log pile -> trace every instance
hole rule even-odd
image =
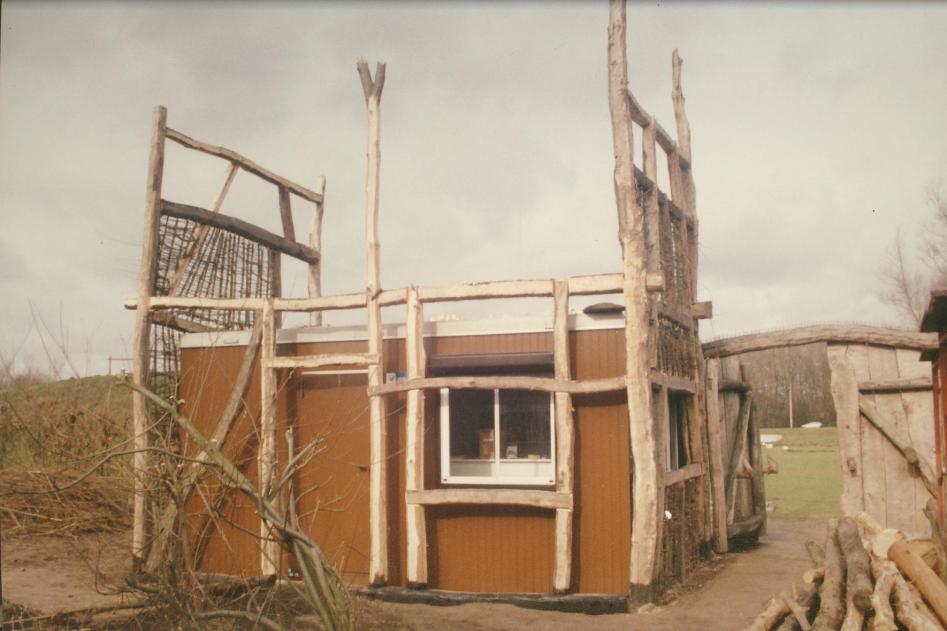
[[[881,529],[866,513],[857,516],[829,521],[824,548],[810,541],[806,545],[813,567],[802,574],[801,586],[793,585],[791,594],[784,592],[772,598],[767,606],[748,627],[749,631],[792,630],[895,631],[901,629],[920,631],[944,629],[947,622],[947,587],[932,568],[943,561],[923,553],[925,542],[908,541],[899,531]]]

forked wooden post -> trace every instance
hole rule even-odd
[[[138,303],[133,350],[133,383],[144,388],[149,388],[151,322],[149,308],[157,273],[159,214],[163,173],[167,112],[164,106],[157,106],[153,113],[153,130],[150,149],[146,191],[143,246],[138,288]],[[150,422],[145,397],[136,391],[132,397],[133,402],[134,456],[133,465],[135,474],[132,546],[133,567],[137,569],[145,560],[148,533],[147,500],[144,476],[148,468],[149,460],[145,451],[149,446]]]
[[[648,346],[649,322],[649,304],[647,288],[646,246],[644,242],[644,213],[638,201],[634,172],[631,111],[627,69],[625,0],[610,0],[608,36],[608,73],[609,101],[615,158],[614,181],[622,250],[623,293],[625,306],[626,384],[631,449],[633,461],[633,511],[629,578],[633,600],[652,599],[656,568],[658,530],[661,526],[658,510],[659,475],[656,456],[654,425],[651,412],[651,390]]]
[[[557,492],[572,496],[574,489],[574,420],[571,395],[565,392],[555,392],[554,397],[555,405]],[[554,348],[554,368],[556,380],[571,380],[569,333],[569,289],[567,280],[556,280],[554,284],[554,322],[553,326]],[[567,593],[570,588],[572,571],[573,521],[573,508],[561,508],[556,511],[554,590],[558,593]]]
[[[405,466],[406,494],[423,490],[424,418],[424,390],[411,390],[407,392],[406,411],[406,447]],[[407,557],[407,580],[409,587],[424,588],[428,582],[426,525],[424,506],[419,504],[406,504]],[[407,288],[406,359],[408,378],[424,378],[426,371],[423,338],[423,308],[418,296],[417,287]]]
[[[262,312],[262,330],[260,356],[261,388],[261,409],[258,469],[260,495],[269,498],[277,470],[277,421],[276,417],[277,377],[276,370],[270,366],[276,350],[276,323],[272,300],[267,300],[264,304]],[[272,528],[268,527],[265,521],[260,521],[260,567],[262,577],[278,573],[279,546]],[[276,498],[270,498],[274,503]]]
[[[311,299],[322,295],[322,277],[321,273],[322,243],[322,226],[324,211],[324,197],[326,180],[325,176],[319,176],[315,190],[321,197],[321,201],[317,202],[311,225],[309,236],[309,247],[320,255],[318,260],[309,263],[308,276],[308,294]],[[322,311],[312,311],[310,315],[310,326],[321,326],[323,322]]]
[[[379,179],[380,167],[380,101],[385,79],[385,62],[377,62],[374,80],[364,58],[358,58],[357,68],[362,84],[368,115],[368,137],[366,191],[367,286],[366,291],[368,342],[368,353],[378,355],[378,362],[368,366],[368,388],[381,386],[384,381],[380,293],[380,247],[378,239]],[[386,476],[387,452],[385,427],[386,409],[384,395],[370,394],[370,574],[369,581],[374,586],[384,585],[388,581]]]

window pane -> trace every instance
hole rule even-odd
[[[478,390],[452,390],[449,395],[450,451],[451,459],[494,459],[494,392]]]
[[[550,425],[550,409],[551,395],[543,392],[507,390],[499,392],[500,414],[500,459],[524,459],[535,460],[551,458]]]

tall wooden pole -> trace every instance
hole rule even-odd
[[[149,308],[157,273],[159,215],[163,170],[167,111],[165,107],[158,105],[153,112],[153,125],[146,190],[144,229],[133,352],[133,384],[149,389],[151,320]],[[145,397],[136,392],[133,396],[133,424],[135,453],[133,462],[135,478],[132,545],[133,567],[137,569],[145,561],[147,542],[146,487],[144,477],[147,471],[149,460],[145,451],[149,445],[150,422]]]
[[[326,180],[325,176],[319,176],[315,190],[322,198],[322,201],[316,203],[316,207],[313,217],[309,237],[309,247],[320,254],[319,260],[309,264],[308,293],[310,298],[322,296],[322,277],[321,272],[322,246],[322,226],[324,210],[324,197]],[[323,322],[322,311],[315,311],[310,314],[310,326],[321,326]]]
[[[628,88],[625,0],[611,0],[609,8],[608,49],[608,87],[615,159],[614,181],[622,255],[623,291],[625,306],[626,382],[631,450],[633,461],[633,511],[629,578],[632,600],[651,600],[656,569],[657,539],[660,526],[657,496],[660,484],[657,462],[654,424],[651,413],[651,388],[648,349],[649,319],[644,212],[638,200],[634,176],[632,125]]]
[[[377,362],[368,365],[368,388],[382,386],[384,381],[380,293],[380,247],[378,237],[379,184],[380,162],[380,101],[385,79],[385,62],[377,62],[374,80],[364,58],[358,58],[357,66],[365,98],[368,116],[368,134],[366,196],[367,275],[366,280],[368,323],[368,354],[377,356]],[[385,585],[388,579],[387,538],[386,466],[387,462],[386,434],[384,424],[387,418],[384,395],[375,394],[370,396],[370,578],[372,586]]]

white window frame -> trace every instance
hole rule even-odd
[[[472,476],[450,475],[450,409],[449,404],[450,388],[440,388],[440,427],[441,459],[440,474],[441,482],[445,484],[454,484],[504,486],[554,486],[556,482],[556,447],[554,394],[550,393],[549,417],[550,427],[550,458],[537,460],[500,458],[500,414],[499,397],[500,389],[493,389],[494,433],[494,456],[493,465],[494,475],[486,476]],[[550,476],[505,476],[499,474],[500,464],[504,460],[521,460],[525,462],[550,462]]]

